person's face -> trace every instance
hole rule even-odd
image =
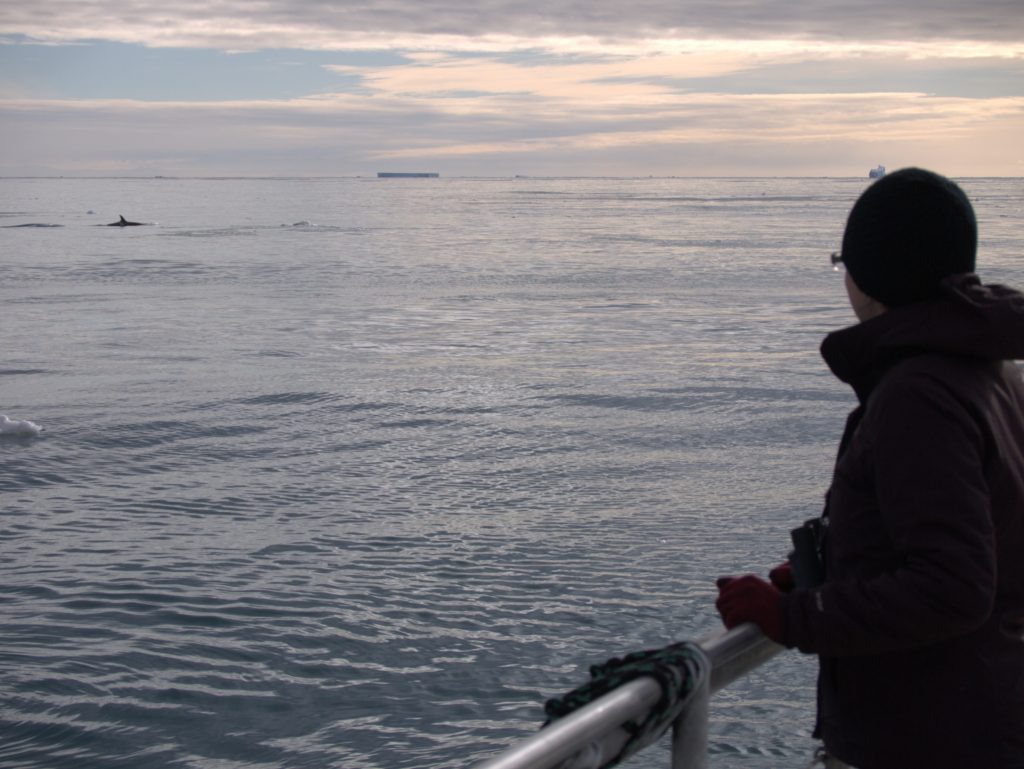
[[[845,275],[845,286],[851,306],[858,320],[862,322],[883,314],[888,309],[885,305],[862,292],[847,271]]]

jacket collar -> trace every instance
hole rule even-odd
[[[924,301],[891,309],[875,318],[829,334],[821,344],[821,354],[837,378],[851,385],[861,402],[865,401],[880,379],[897,362],[918,354],[937,353],[997,360],[1024,359],[1024,294],[1005,286],[982,284],[975,274],[953,275],[944,280],[939,295]]]

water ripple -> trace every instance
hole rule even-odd
[[[1,229],[0,302],[5,308],[4,412],[36,421],[46,429],[35,441],[0,441],[0,485],[3,489],[0,561],[0,766],[21,769],[450,769],[466,767],[538,728],[544,700],[581,684],[591,663],[717,629],[714,576],[771,568],[788,549],[788,528],[817,512],[851,394],[833,381],[816,350],[824,332],[850,322],[840,278],[820,266],[861,183],[848,180],[453,180],[441,185],[384,185],[372,180],[7,180],[11,223],[56,220],[49,199],[82,209],[129,196],[171,224],[118,234],[71,216],[63,229]],[[808,763],[814,694],[814,662],[786,654],[713,700],[711,762],[722,769],[774,769]],[[1004,211],[1019,209],[1020,180],[975,180],[985,193],[978,220],[996,234],[985,257],[1003,282],[1020,283],[1021,228]],[[632,765],[669,765],[661,745]]]

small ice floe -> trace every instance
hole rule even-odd
[[[29,437],[38,435],[42,429],[39,425],[27,420],[13,420],[5,415],[0,415],[0,437],[10,436],[17,437]]]

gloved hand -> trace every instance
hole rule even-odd
[[[727,628],[732,628],[745,622],[753,622],[759,626],[766,636],[777,642],[781,642],[782,624],[781,596],[779,590],[773,585],[754,575],[747,575],[739,578],[727,577],[720,577],[716,583],[719,590],[719,595],[716,606]]]
[[[769,573],[769,579],[772,584],[782,592],[788,592],[796,587],[795,580],[789,560],[773,568]]]

